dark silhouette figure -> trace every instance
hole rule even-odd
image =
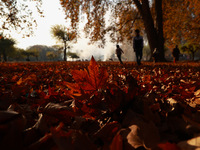
[[[116,51],[117,56],[121,64],[123,64],[122,60],[121,59],[121,54],[124,53],[123,50],[118,46],[120,45],[116,45],[117,48]]]
[[[179,60],[180,51],[177,44],[176,46],[173,50],[172,53],[174,60],[174,64],[176,61],[180,61]]]
[[[136,35],[133,39],[133,48],[136,55],[137,64],[140,65],[141,63],[141,61],[143,53],[143,38],[144,37],[140,36],[140,30],[136,29],[135,31]]]

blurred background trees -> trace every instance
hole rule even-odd
[[[15,41],[13,39],[9,38],[5,38],[3,34],[1,34],[0,37],[0,54],[3,58],[3,61],[7,61],[9,56],[13,55],[15,50],[14,43],[15,45]]]
[[[72,58],[73,62],[75,60],[78,60],[80,58],[77,53],[73,52],[70,52],[70,50],[67,55],[71,58]]]
[[[51,33],[54,38],[58,40],[58,41],[63,43],[64,55],[64,61],[67,61],[67,49],[70,49],[70,45],[68,45],[72,42],[76,41],[77,37],[76,32],[72,31],[72,30],[70,31],[69,29],[62,25],[56,25],[51,28]]]
[[[200,45],[190,43],[186,43],[182,46],[181,47],[181,52],[184,53],[191,55],[191,58],[194,62],[195,55],[200,49]]]

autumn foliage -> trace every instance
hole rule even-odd
[[[160,64],[144,63],[143,66],[138,66],[134,63],[127,63],[122,66],[114,62],[103,62],[97,63],[92,56],[91,62],[72,62],[18,63],[1,63],[0,68],[1,74],[0,83],[0,145],[1,149],[36,149],[67,149],[72,150],[77,149],[90,150],[105,149],[118,150],[151,149],[155,150],[160,149],[164,150],[171,149],[176,150],[183,149],[188,146],[197,146],[194,141],[198,141],[200,132],[199,109],[200,100],[199,63],[181,63],[177,64],[165,63]]]

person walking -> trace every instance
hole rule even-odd
[[[173,62],[175,63],[175,62],[179,61],[180,50],[179,49],[177,44],[176,46],[173,50],[172,53],[174,60]]]
[[[122,60],[121,59],[121,54],[124,53],[122,49],[121,49],[119,45],[116,45],[117,49],[116,47],[116,54],[121,64],[123,64]]]
[[[143,53],[143,38],[144,37],[140,36],[140,30],[138,29],[135,30],[136,35],[133,39],[133,48],[136,55],[137,64],[140,65],[141,63],[141,61]]]

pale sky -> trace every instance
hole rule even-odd
[[[38,25],[35,31],[33,36],[22,38],[22,35],[16,35],[16,37],[14,35],[14,39],[15,37],[17,41],[17,46],[25,49],[29,46],[35,45],[38,44],[50,46],[56,44],[56,40],[52,38],[51,33],[50,35],[50,30],[52,26],[58,24],[67,25],[65,18],[64,13],[59,2],[59,0],[43,0],[43,6],[44,14],[42,15],[46,16],[43,18],[36,16],[37,23]]]
[[[44,45],[51,46],[57,44],[56,41],[51,35],[50,31],[52,26],[56,25],[57,24],[65,25],[65,26],[69,25],[66,21],[64,13],[60,4],[59,0],[43,0],[44,19],[38,16],[36,17],[37,23],[38,25],[36,30],[35,31],[33,36],[22,38],[22,35],[17,34],[13,34],[13,38],[17,40],[17,47],[25,49],[29,47],[29,46],[38,45]],[[79,39],[77,43],[78,44],[73,45],[73,47],[71,51],[79,52],[81,57],[89,59],[92,55],[96,56],[100,56],[105,55],[104,59],[106,59],[110,57],[110,55],[114,53],[115,48],[115,44],[111,43],[107,45],[104,49],[99,49],[97,46],[93,45],[88,45],[88,40],[84,39]]]

